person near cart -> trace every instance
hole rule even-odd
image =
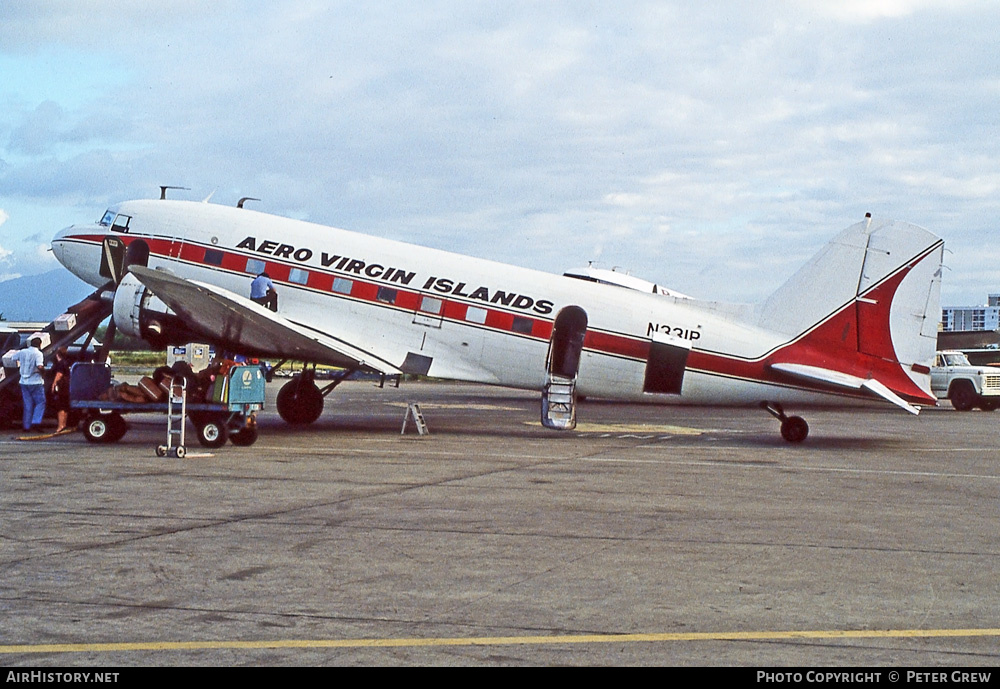
[[[19,366],[19,383],[21,388],[23,404],[23,429],[27,432],[33,430],[41,432],[41,424],[44,416],[46,401],[44,379],[44,358],[40,349],[42,342],[40,338],[34,337],[29,342],[29,346],[19,351],[10,357]]]
[[[52,367],[51,397],[53,406],[57,416],[57,423],[56,434],[67,430],[70,405],[70,373],[71,361],[66,347],[60,347],[56,352],[56,357]]]

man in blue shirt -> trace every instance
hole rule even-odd
[[[10,358],[17,362],[19,367],[19,383],[22,391],[23,409],[23,427],[25,431],[34,430],[39,431],[44,414],[46,401],[43,375],[44,371],[44,357],[39,348],[41,344],[41,339],[36,337],[31,339],[28,347],[19,351]]]
[[[269,276],[266,272],[262,272],[251,282],[251,292],[250,296],[251,300],[266,307],[273,311],[277,312],[277,294],[274,285]]]

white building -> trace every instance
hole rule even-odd
[[[988,295],[988,306],[952,307],[945,307],[942,311],[942,331],[947,332],[970,331],[993,331],[1000,330],[1000,292]]]

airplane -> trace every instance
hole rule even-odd
[[[101,300],[112,305],[112,325],[157,347],[206,339],[230,351],[309,363],[277,394],[277,411],[288,424],[310,424],[321,415],[326,395],[350,373],[360,371],[390,376],[416,374],[541,392],[541,424],[556,431],[576,428],[577,400],[586,396],[625,401],[650,400],[685,403],[759,406],[779,420],[783,439],[801,443],[809,432],[806,420],[785,414],[785,405],[841,405],[876,399],[918,414],[920,405],[936,405],[930,381],[938,328],[943,241],[925,229],[903,222],[867,218],[845,229],[771,295],[757,305],[703,301],[612,271],[581,271],[557,275],[268,214],[238,206],[168,199],[158,199],[125,201],[109,208],[99,221],[65,228],[51,241],[54,255],[66,268],[98,289]],[[251,279],[267,271],[281,297],[277,313],[248,299]],[[321,390],[315,382],[316,364],[343,367],[345,374]]]

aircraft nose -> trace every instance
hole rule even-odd
[[[66,266],[65,256],[66,238],[73,233],[76,225],[65,228],[56,233],[51,242],[51,246],[53,253],[56,258],[62,265]]]

